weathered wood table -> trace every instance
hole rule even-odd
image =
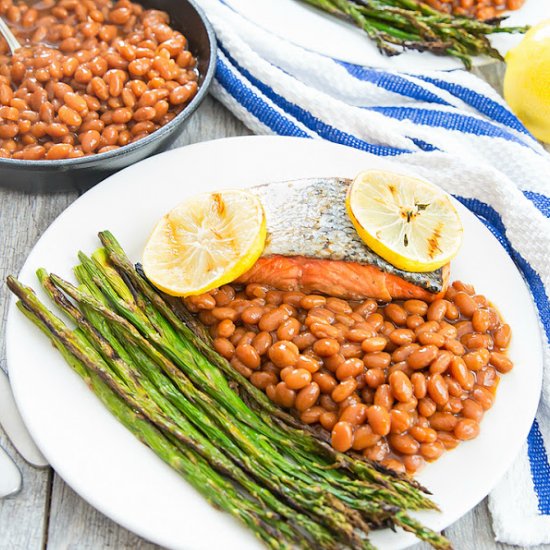
[[[0,550],[97,550],[108,548],[119,550],[153,550],[159,547],[143,540],[119,526],[94,509],[71,490],[52,469],[38,470],[27,465],[18,455],[0,428],[0,443],[16,461],[23,474],[24,488],[17,496],[0,501]],[[4,327],[9,296],[3,282],[8,274],[18,272],[31,249],[52,221],[71,203],[78,197],[77,193],[31,195],[0,189],[0,309],[2,333],[0,357],[1,365],[5,369]],[[191,120],[178,142],[182,145],[230,136],[251,134],[236,118],[210,96]],[[447,529],[445,533],[458,550],[502,550],[513,547],[495,543],[486,499],[473,510]],[[497,66],[482,71],[483,76],[497,87],[502,75],[502,67]],[[427,550],[427,545],[417,544],[413,550]],[[534,550],[550,550],[550,545],[538,546]]]

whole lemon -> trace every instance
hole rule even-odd
[[[546,20],[530,29],[517,47],[509,51],[506,57],[507,66],[504,81],[504,97],[514,112],[536,138],[550,144],[550,20]]]

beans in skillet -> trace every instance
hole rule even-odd
[[[435,460],[461,442],[477,437],[483,415],[493,404],[500,376],[510,371],[514,365],[505,353],[511,338],[510,328],[484,296],[476,294],[472,286],[456,281],[449,287],[444,297],[429,304],[419,300],[398,301],[383,305],[370,300],[355,302],[297,292],[281,292],[255,283],[244,288],[227,285],[204,295],[185,298],[185,304],[209,328],[216,349],[242,374],[280,406],[289,409],[307,424],[317,424],[329,431],[333,448],[342,452],[353,450],[396,470],[414,473],[427,461]]]
[[[125,0],[42,0],[35,2],[0,0],[0,15],[6,20],[23,47],[10,56],[5,41],[0,38],[0,157],[30,160],[75,158],[113,150],[145,137],[173,119],[198,92],[196,60],[187,48],[187,41],[184,35],[170,27],[169,14],[156,10],[145,10],[141,5]]]

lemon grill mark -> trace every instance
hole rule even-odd
[[[438,223],[428,241],[428,253],[430,258],[434,258],[437,254],[441,252],[439,245],[441,238],[441,231],[443,227],[442,222]]]

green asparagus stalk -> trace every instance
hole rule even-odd
[[[500,53],[492,46],[487,36],[496,33],[524,33],[529,27],[511,27],[501,26],[502,18],[495,18],[489,21],[481,21],[468,17],[456,16],[438,11],[420,0],[300,0],[331,15],[347,21],[363,30],[376,43],[379,50],[386,55],[396,55],[402,51],[394,46],[404,49],[411,49],[430,52],[441,55],[449,55],[461,59],[466,68],[471,68],[471,57],[475,55],[486,55],[502,61]]]
[[[334,511],[330,497],[311,490],[314,481],[295,470],[290,463],[282,463],[261,438],[243,428],[245,433],[239,432],[239,423],[227,424],[226,415],[217,413],[217,426],[207,415],[214,415],[218,412],[213,406],[202,410],[186,399],[187,394],[198,404],[205,403],[188,381],[178,392],[149,357],[150,353],[170,372],[179,372],[175,366],[149,347],[148,343],[140,338],[134,339],[126,333],[121,334],[118,341],[108,326],[91,312],[85,317],[65,299],[52,283],[43,270],[39,270],[38,275],[45,289],[54,300],[79,326],[102,354],[104,358],[131,388],[136,395],[145,391],[176,424],[199,442],[209,457],[215,456],[217,461],[226,462],[225,468],[229,470],[233,467],[226,457],[231,457],[237,465],[263,480],[264,484],[287,500],[297,509],[314,515],[318,523],[311,521],[308,517],[293,510],[278,500],[270,493],[251,481],[237,469],[232,476],[252,494],[263,499],[273,508],[287,517],[290,522],[298,522],[300,528],[305,528],[314,535],[318,543],[325,545],[331,540],[330,534],[319,526],[325,523],[332,527],[334,536],[359,548],[364,546],[362,542],[354,538],[353,527],[346,517],[355,515],[350,510]],[[126,351],[121,343],[129,341],[136,345]],[[239,436],[237,440],[246,452],[234,444],[230,436]],[[131,365],[138,365],[150,378],[143,377],[140,370],[132,369]],[[293,471],[299,478],[291,479],[284,470]],[[195,430],[188,422],[194,423],[206,436]],[[219,426],[232,427],[227,434]],[[382,509],[383,519],[388,516],[388,511]],[[355,521],[365,529],[367,524]],[[218,448],[224,448],[224,454],[220,454]],[[80,278],[86,277],[80,269]],[[183,376],[175,381],[184,382]],[[216,442],[218,449],[211,443]],[[93,318],[94,322],[87,321]]]
[[[279,550],[291,548],[295,542],[294,533],[289,530],[285,521],[278,522],[277,528],[273,528],[273,519],[261,504],[243,497],[228,480],[210,468],[207,462],[187,449],[178,447],[167,439],[151,424],[119,398],[96,373],[88,371],[83,363],[76,358],[65,344],[63,338],[55,334],[22,302],[18,302],[17,306],[52,342],[72,368],[78,374],[116,418],[143,443],[149,447],[165,462],[181,475],[214,507],[226,511],[243,522],[262,540],[271,548]]]

